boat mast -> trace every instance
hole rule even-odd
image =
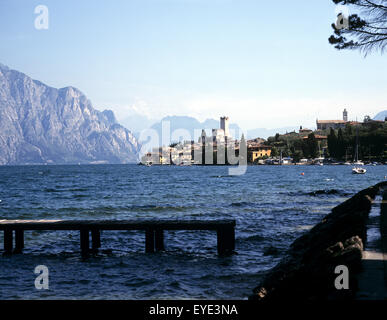
[[[358,130],[358,125],[356,125],[356,142],[355,157],[355,161],[358,162],[358,147],[359,143]]]
[[[282,165],[282,150],[281,148],[280,154],[280,158],[279,165]]]

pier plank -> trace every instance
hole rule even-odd
[[[236,224],[234,220],[210,220],[208,221],[202,220],[125,220],[0,220],[0,230],[9,229],[18,230],[16,229],[31,230],[78,230],[85,228],[104,230],[145,230],[151,227],[155,229],[170,230],[217,230],[220,228]]]

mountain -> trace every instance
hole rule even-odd
[[[380,112],[372,119],[375,120],[383,120],[381,121],[385,120],[386,116],[387,118],[387,110],[385,110]]]
[[[154,121],[141,114],[134,113],[118,122],[122,125],[127,128],[131,128],[130,129],[133,133],[133,134],[137,139],[139,136],[141,131],[149,128],[157,121]]]
[[[189,135],[189,139],[182,137],[185,140],[193,140],[197,141],[202,129],[205,129],[207,135],[212,135],[211,129],[219,128],[220,124],[219,120],[211,119],[207,119],[203,123],[192,117],[184,116],[167,116],[151,126],[150,128],[156,131],[159,137],[159,142],[155,141],[151,141],[146,144],[147,149],[161,145],[162,145],[162,123],[169,123],[170,126],[171,142],[178,142],[175,140],[181,140],[178,138],[173,140],[172,133],[179,129],[185,129]],[[245,136],[248,139],[262,138],[266,139],[270,136],[273,136],[277,133],[283,133],[290,132],[294,130],[298,130],[298,127],[282,127],[284,128],[268,129],[262,128],[247,130],[245,130]],[[235,123],[231,123],[229,126],[231,135],[236,139],[240,139],[243,130]]]
[[[57,164],[78,163],[121,163],[136,162],[140,145],[130,131],[117,123],[113,112],[109,110],[102,112],[95,110],[91,103],[83,93],[76,88],[68,87],[58,89],[50,87],[19,72],[0,64],[0,164],[18,164],[51,163]]]

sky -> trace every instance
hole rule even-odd
[[[341,119],[344,107],[348,110],[350,120],[361,119],[366,115],[373,116],[380,111],[387,109],[387,56],[376,52],[365,57],[357,51],[338,51],[327,42],[332,33],[331,24],[335,21],[337,8],[331,0],[285,0],[271,1],[249,0],[118,0],[111,1],[91,0],[75,1],[71,0],[0,0],[0,62],[54,87],[74,86],[84,92],[97,110],[112,109],[119,120],[138,113],[155,120],[168,115],[194,116],[201,121],[226,115],[244,129],[301,126],[314,128],[316,119]],[[48,29],[35,29],[35,21],[38,16],[34,11],[39,4],[48,7]]]

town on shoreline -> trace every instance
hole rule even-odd
[[[150,166],[157,165],[232,165],[240,164],[257,165],[378,165],[387,163],[387,119],[381,120],[373,120],[367,115],[362,122],[348,120],[348,111],[344,108],[342,120],[316,120],[316,129],[312,130],[301,126],[298,131],[288,132],[284,134],[277,134],[267,139],[259,138],[251,139],[246,141],[243,134],[239,140],[232,137],[229,128],[229,117],[220,117],[220,128],[212,129],[211,135],[207,135],[206,129],[202,129],[201,134],[197,141],[193,140],[173,141],[167,146],[157,147],[144,153],[139,164]]]

